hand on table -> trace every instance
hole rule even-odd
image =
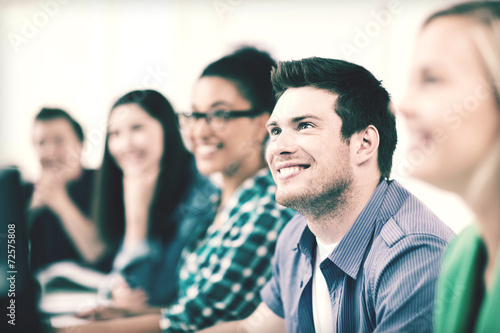
[[[113,304],[116,308],[127,309],[132,310],[134,309],[143,308],[147,306],[148,297],[145,291],[140,288],[132,289],[123,278],[120,278],[118,282],[116,282],[111,292]]]
[[[130,287],[122,277],[115,284],[111,292],[112,298],[112,304],[104,306],[100,305],[88,310],[78,313],[76,317],[92,320],[106,320],[125,317],[128,317],[140,314],[149,306],[147,304],[148,298],[144,290],[139,288],[135,289],[130,288]]]
[[[113,306],[98,306],[93,308],[76,314],[75,317],[96,321],[103,320],[107,320],[119,318],[127,317],[131,316],[129,310],[121,308],[117,308]]]

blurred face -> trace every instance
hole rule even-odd
[[[262,160],[262,144],[266,134],[264,124],[268,114],[262,114],[256,117],[245,117],[228,119],[222,128],[213,129],[205,119],[199,119],[188,128],[182,128],[191,144],[191,148],[196,159],[197,166],[200,172],[207,175],[212,173],[219,172],[230,175],[245,167],[256,159]],[[250,110],[252,106],[250,102],[241,95],[236,87],[231,81],[218,77],[203,77],[195,84],[193,95],[193,112],[208,113],[219,110],[232,111],[243,111]]]
[[[125,175],[140,173],[149,169],[159,167],[163,154],[164,147],[163,128],[159,121],[151,116],[137,104],[125,104],[119,106],[112,110],[108,123],[108,148],[110,153]]]
[[[333,109],[337,96],[326,91],[310,87],[290,88],[280,97],[267,124],[267,128],[270,136],[270,142],[265,156],[277,186],[276,195],[277,202],[300,211],[305,206],[323,207],[325,201],[335,204],[348,188],[352,180],[352,170],[348,143],[343,141],[341,137],[341,131],[342,121]],[[320,206],[313,204],[317,201],[321,202]]]
[[[407,121],[412,139],[408,159],[413,167],[412,175],[447,190],[463,193],[477,165],[488,152],[499,132],[499,110],[484,67],[472,37],[473,25],[463,18],[451,17],[436,19],[424,28],[418,40],[415,58],[411,69],[409,89],[406,97],[400,108]]]
[[[57,172],[60,177],[65,180],[73,179],[78,176],[81,170],[81,166],[80,162],[81,158],[82,144],[79,140],[71,124],[66,119],[60,118],[46,121],[36,121],[34,125],[33,134],[33,138],[34,146],[42,167],[42,173],[48,171]]]

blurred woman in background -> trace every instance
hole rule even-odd
[[[243,48],[212,63],[205,68],[195,85],[192,100],[192,111],[180,115],[181,127],[192,148],[198,169],[204,174],[220,173],[222,177],[221,194],[215,204],[216,215],[206,235],[185,252],[179,274],[181,287],[176,302],[163,309],[160,327],[167,332],[195,331],[214,324],[219,321],[229,321],[243,318],[254,311],[260,301],[259,291],[271,275],[271,263],[278,234],[293,215],[294,211],[277,204],[275,200],[275,185],[264,157],[267,132],[265,125],[275,105],[270,79],[270,71],[276,64],[269,54],[253,48]]]
[[[153,90],[131,91],[116,101],[109,115],[104,157],[100,171],[96,199],[96,221],[105,242],[120,248],[113,264],[114,276],[107,287],[111,292],[114,305],[118,307],[141,307],[147,303],[153,305],[167,304],[176,295],[177,281],[175,274],[181,251],[196,234],[204,232],[213,217],[212,207],[209,203],[209,197],[217,192],[209,180],[198,173],[192,155],[185,149],[178,127],[177,118],[171,105],[163,95]]]
[[[178,271],[179,287],[176,299],[161,310],[149,308],[135,311],[117,311],[111,307],[91,310],[81,316],[99,319],[107,319],[119,316],[134,316],[130,318],[110,320],[79,327],[80,332],[107,332],[110,328],[122,332],[155,332],[161,329],[167,332],[188,332],[200,330],[221,321],[230,321],[244,318],[254,311],[260,302],[259,291],[273,273],[271,263],[278,234],[295,212],[275,202],[275,185],[264,158],[264,154],[267,132],[265,125],[275,105],[270,78],[270,71],[276,64],[269,54],[252,48],[243,48],[212,63],[203,71],[194,88],[192,110],[181,115],[182,129],[192,148],[198,169],[204,175],[220,173],[222,179],[221,194],[213,203],[216,215],[206,234],[184,250]]]
[[[500,138],[500,2],[471,2],[457,5],[435,13],[427,19],[420,33],[412,69],[408,95],[400,107],[414,139],[410,152],[422,162],[414,167],[413,176],[460,195],[476,213],[476,222],[461,233],[448,248],[443,264],[436,302],[435,332],[497,332],[500,324]]]

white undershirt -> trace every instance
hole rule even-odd
[[[312,291],[313,317],[315,329],[315,332],[320,333],[330,333],[334,332],[333,323],[331,301],[326,281],[319,266],[333,251],[338,244],[336,243],[327,245],[320,242],[321,241],[316,237],[317,245],[316,258],[313,278]]]

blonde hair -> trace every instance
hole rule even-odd
[[[484,1],[478,2],[467,2],[455,5],[432,14],[424,23],[423,28],[436,19],[444,17],[462,17],[470,20],[473,25],[474,42],[481,56],[485,66],[490,76],[490,82],[496,97],[497,103],[500,110],[500,15],[500,2]]]
[[[458,4],[434,13],[424,23],[423,28],[436,19],[446,17],[461,17],[469,20],[472,24],[473,40],[481,57],[488,74],[492,91],[495,95],[497,105],[497,109],[500,113],[500,6],[500,2],[477,1],[479,2],[467,2]],[[497,138],[490,152],[478,167],[470,182],[469,190],[467,194],[467,198],[476,210],[481,208],[481,199],[498,191],[500,187],[500,133],[498,133]]]

